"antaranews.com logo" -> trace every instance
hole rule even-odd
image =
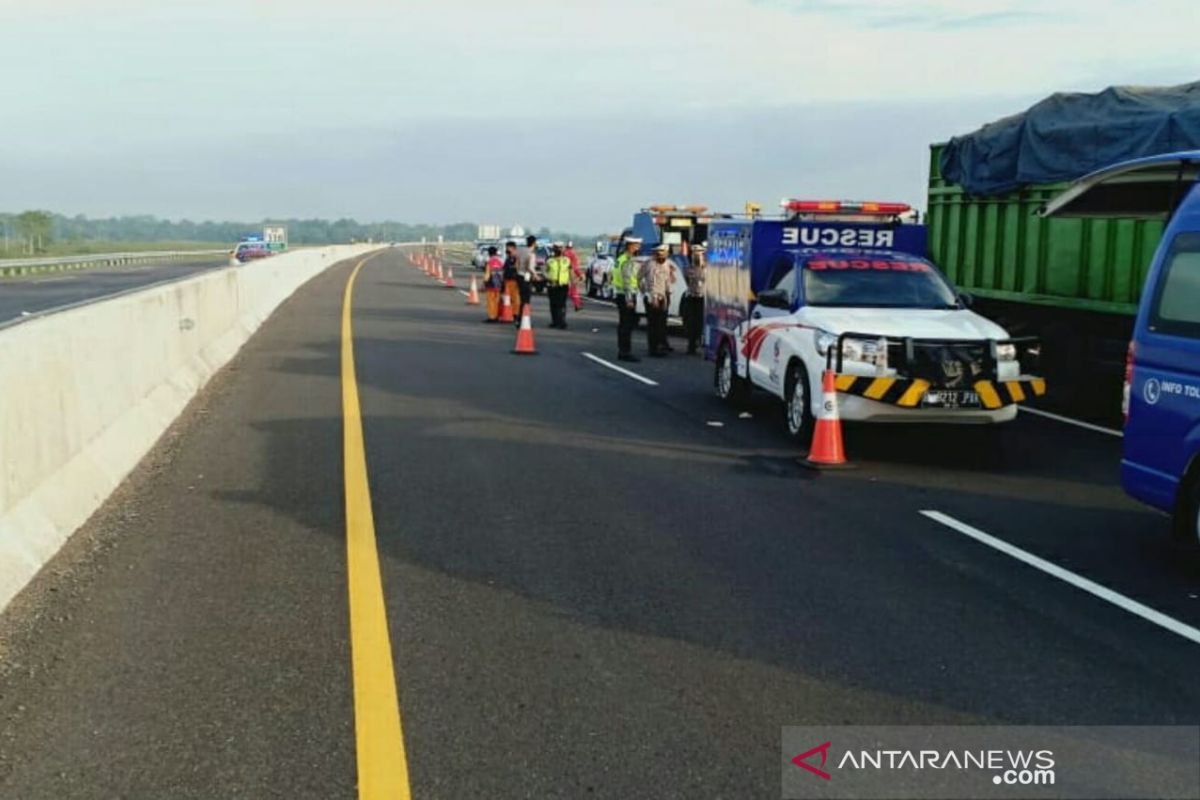
[[[887,750],[876,749],[872,750],[846,750],[833,768],[840,774],[850,770],[972,770],[988,775],[993,785],[1050,786],[1055,784],[1055,761],[1053,751],[1003,750]],[[822,780],[832,780],[832,774],[825,771],[832,742],[828,741],[794,757],[792,763]],[[811,762],[819,757],[819,768]]]
[[[921,726],[836,726],[783,728],[782,792],[784,798],[855,798],[859,800],[886,800],[908,798],[915,800],[1041,798],[1072,800],[1106,796],[1132,798],[1186,798],[1200,800],[1200,726],[1143,727]]]

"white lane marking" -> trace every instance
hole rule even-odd
[[[469,292],[461,289],[458,289],[459,293],[465,296],[469,296]]]
[[[592,361],[640,382],[646,385],[653,386],[660,385],[654,381],[596,356],[588,352],[582,352],[582,356]]]
[[[934,510],[921,510],[922,515],[994,549],[1012,557],[1112,604],[1195,643],[1200,644],[1200,630],[1190,626],[1090,580],[1054,564],[947,515]]]
[[[1039,416],[1119,438],[1123,438],[1123,432],[1121,431],[1096,425],[1027,406],[1020,406],[1021,413],[1030,413]]]

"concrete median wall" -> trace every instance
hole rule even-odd
[[[4,608],[131,471],[209,378],[227,363],[269,315],[301,285],[336,262],[380,248],[376,245],[348,245],[296,251],[36,318],[0,331],[0,609]]]

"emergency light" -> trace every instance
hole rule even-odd
[[[912,210],[910,205],[902,203],[843,201],[814,201],[785,199],[781,204],[786,210],[798,213],[821,214],[856,214],[890,216],[902,214]]]

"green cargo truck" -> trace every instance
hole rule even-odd
[[[1108,219],[1045,219],[1037,214],[1045,202],[1065,188],[1067,183],[1037,184],[998,196],[974,196],[943,178],[940,169],[941,143],[931,147],[927,219],[931,257],[960,288],[975,297],[977,310],[1001,323],[1013,336],[1037,335],[1043,338],[1043,370],[1050,382],[1052,399],[1069,410],[1114,418],[1119,412],[1123,364],[1143,282],[1166,223],[1158,220]]]
[[[1043,340],[1041,369],[1050,383],[1049,403],[1072,412],[1118,422],[1125,355],[1147,270],[1164,229],[1165,220],[1103,218],[1046,220],[1038,211],[1073,179],[1110,163],[1152,153],[1188,149],[1200,136],[1200,83],[1162,89],[1118,88],[1095,94],[1056,94],[1021,114],[1008,117],[949,143],[931,145],[927,216],[930,256],[961,289],[974,297],[977,310],[1001,323],[1013,336],[1038,335]],[[945,162],[960,180],[956,183],[943,175]]]

